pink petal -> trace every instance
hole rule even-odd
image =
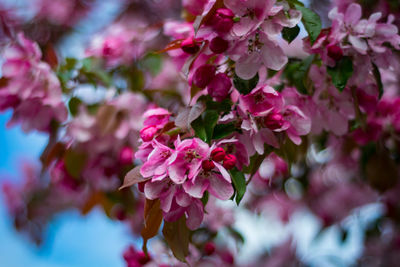
[[[353,4],[349,5],[345,13],[344,18],[344,22],[348,25],[355,25],[360,19],[362,15],[362,10],[360,5],[355,3],[351,3]]]
[[[171,187],[165,192],[163,192],[161,197],[160,198],[160,205],[161,209],[165,212],[168,212],[171,208],[172,201],[174,197],[176,189],[175,190],[175,186],[172,187]]]
[[[209,180],[203,178],[199,178],[195,183],[192,183],[192,181],[188,181],[183,184],[183,187],[186,193],[193,197],[198,198],[202,198],[205,190],[209,187]]]
[[[231,183],[228,182],[222,178],[222,176],[215,174],[209,178],[210,184],[208,191],[214,196],[219,199],[223,200],[227,200],[233,195],[234,191]]]
[[[182,207],[186,207],[190,205],[192,201],[191,197],[185,192],[183,190],[179,190],[175,195],[175,199],[178,205]]]
[[[275,43],[269,40],[268,37],[262,38],[262,40],[264,44],[262,48],[261,47],[261,52],[262,60],[265,66],[270,69],[279,71],[288,61],[288,59],[281,48]]]
[[[358,37],[351,35],[348,36],[349,41],[352,45],[358,52],[362,54],[366,54],[368,47],[366,41]]]
[[[231,179],[230,175],[226,169],[220,164],[216,162],[214,162],[215,165],[220,172],[223,178],[229,183],[231,183]]]
[[[155,199],[159,198],[160,195],[165,186],[167,186],[167,181],[158,181],[154,182],[148,182],[145,184],[144,191],[146,198],[151,199]]]
[[[258,71],[261,66],[260,55],[259,53],[253,52],[252,54],[248,55],[247,54],[241,57],[236,63],[235,71],[237,75],[241,78],[245,80],[248,80],[254,77]]]
[[[186,170],[187,172],[186,164],[183,162],[176,162],[169,166],[168,171],[169,176],[172,181],[178,184],[182,184],[186,179]]]
[[[195,200],[190,206],[187,211],[188,218],[187,219],[186,223],[189,229],[194,230],[200,227],[201,224],[203,220],[204,214],[202,202],[199,200]]]

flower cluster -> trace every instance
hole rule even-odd
[[[8,125],[21,124],[23,131],[36,130],[46,132],[50,132],[53,123],[59,123],[67,120],[67,110],[62,100],[62,94],[59,80],[51,69],[49,65],[41,60],[42,54],[37,44],[26,38],[20,33],[14,43],[7,47],[4,51],[3,56],[5,61],[2,67],[2,74],[0,96],[0,110],[13,109],[13,115]]]
[[[83,59],[61,58],[56,48],[63,48],[63,27],[69,28],[98,2],[76,0],[67,2],[41,0],[36,17],[45,30],[33,31],[25,24],[25,33],[32,41],[14,29],[10,13],[0,23],[7,36],[0,82],[0,111],[12,109],[13,115],[9,124],[20,124],[25,131],[38,130],[49,134],[49,142],[41,156],[42,170],[26,172],[26,185],[18,186],[6,184],[3,188],[10,211],[19,229],[30,231],[31,223],[44,225],[56,212],[75,207],[84,215],[98,205],[110,218],[126,222],[135,236],[142,235],[144,252],[130,246],[124,255],[127,266],[184,265],[259,266],[295,266],[309,262],[297,259],[294,236],[274,250],[270,248],[246,262],[228,245],[231,238],[239,244],[246,242],[235,223],[242,211],[278,217],[282,223],[291,223],[298,213],[310,213],[320,220],[321,231],[335,225],[346,231],[344,222],[353,212],[371,204],[379,204],[381,212],[371,227],[364,229],[366,249],[360,259],[361,264],[368,261],[368,254],[383,258],[388,253],[387,263],[394,263],[400,217],[399,193],[400,131],[400,109],[399,66],[400,36],[398,31],[400,6],[393,1],[368,1],[334,0],[332,9],[325,14],[326,29],[314,10],[296,0],[219,0],[119,1],[119,12],[112,24],[96,34],[88,46]],[[147,241],[158,235],[164,239],[148,243],[153,251],[147,251]],[[301,24],[309,35],[300,41]],[[385,239],[385,233],[393,233],[393,238]],[[385,265],[385,259],[376,263]]]

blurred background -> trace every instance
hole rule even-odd
[[[57,215],[46,228],[43,245],[37,246],[15,230],[5,208],[3,196],[0,196],[0,254],[1,266],[11,267],[34,266],[66,266],[70,267],[89,266],[124,266],[122,254],[128,245],[133,244],[140,246],[142,240],[133,240],[127,226],[116,221],[111,221],[99,210],[95,209],[85,216],[76,211],[68,211]],[[298,252],[301,259],[312,266],[350,266],[362,252],[360,246],[363,241],[363,228],[379,214],[380,206],[370,205],[356,211],[339,226],[334,226],[322,233],[318,232],[321,228],[320,222],[308,212],[297,213],[288,225],[284,225],[273,215],[257,216],[238,210],[236,228],[243,233],[247,244],[240,254],[240,258],[245,259],[285,240],[290,236],[297,240]],[[13,10],[24,20],[28,21],[39,14],[42,16],[36,23],[23,25],[32,33],[39,30],[39,41],[58,43],[57,50],[62,57],[82,57],[85,47],[93,34],[101,30],[123,12],[127,1],[100,0],[96,1],[79,1],[91,8],[79,10],[86,14],[81,17],[77,12],[76,18],[66,14],[63,22],[61,17],[48,17],[40,7],[46,6],[49,10],[63,9],[63,0],[55,1],[36,0],[32,1],[0,0],[0,11]],[[12,112],[0,113],[0,182],[8,180],[14,183],[19,181],[24,163],[37,161],[47,142],[47,135],[36,133],[26,134],[18,127],[6,128]],[[312,5],[325,18],[329,1],[302,1]],[[55,25],[47,32],[40,27],[41,20],[48,20]],[[6,12],[0,13],[5,18]]]

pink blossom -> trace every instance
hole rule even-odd
[[[29,131],[34,129],[45,132],[50,131],[50,125],[52,121],[63,122],[67,117],[67,111],[65,106],[61,99],[62,95],[60,84],[56,76],[52,71],[49,65],[44,62],[40,61],[41,53],[37,44],[25,38],[21,32],[17,37],[16,43],[6,48],[3,54],[5,61],[2,67],[3,76],[6,80],[6,84],[0,91],[1,98],[0,103],[0,111],[9,108],[15,109],[9,124],[10,126],[21,122],[23,131]]]
[[[241,41],[233,51],[238,51],[239,57],[236,62],[235,71],[237,75],[241,78],[246,80],[250,79],[255,76],[261,67],[262,66],[274,70],[279,70],[288,62],[288,58],[278,44],[273,41],[263,32],[258,32],[244,40],[245,41]]]
[[[173,150],[166,146],[154,140],[153,143],[153,148],[152,152],[148,156],[147,160],[142,166],[140,172],[145,178],[152,178],[152,181],[159,181],[165,178],[168,174],[167,170],[168,166],[168,161],[171,156],[174,152]]]
[[[104,59],[109,67],[114,67],[123,64],[128,65],[139,58],[144,54],[146,48],[150,46],[152,40],[158,35],[159,31],[158,29],[151,27],[144,22],[140,20],[129,18],[130,19],[124,18],[122,20],[112,25],[102,33],[95,36],[86,52],[86,56],[92,56]]]
[[[275,3],[275,0],[248,0],[250,1],[242,0],[225,0],[224,3],[226,7],[233,11],[234,14],[240,17],[239,22],[234,24],[232,31],[236,36],[242,36],[247,34],[253,31],[261,25]]]
[[[210,194],[217,198],[222,200],[226,200],[230,198],[234,193],[232,185],[230,179],[229,174],[223,168],[220,164],[214,163],[217,169],[226,175],[222,176],[219,172],[211,170],[209,171],[203,170],[197,175],[195,179],[190,180],[186,181],[183,185],[184,190],[193,197],[198,198],[202,198],[204,193],[206,190],[210,192]]]
[[[244,110],[249,111],[252,115],[257,116],[262,116],[266,115],[274,109],[281,110],[283,106],[283,99],[281,95],[275,90],[271,87],[267,85],[263,85],[255,88],[248,94],[240,97],[240,104]]]
[[[230,78],[224,73],[219,73],[214,76],[214,77],[210,82],[207,87],[207,91],[210,96],[214,98],[218,101],[221,101],[225,99],[228,95],[232,86],[232,83]]]
[[[171,210],[169,212],[165,213],[164,214],[164,219],[167,221],[175,221],[179,219],[184,214],[187,218],[186,225],[187,225],[189,229],[194,230],[198,228],[201,224],[203,220],[204,214],[202,202],[198,199],[191,199],[193,200],[189,202],[187,206],[182,206],[178,205],[175,201],[172,204]]]
[[[178,139],[175,143],[175,149],[176,149],[169,160],[168,167],[168,172],[170,177],[172,181],[178,184],[182,184],[188,179],[192,179],[196,177],[199,173],[201,168],[202,162],[206,158],[209,153],[209,146],[198,138],[191,139],[186,139],[182,141]]]
[[[399,49],[400,41],[400,36],[397,34],[398,30],[396,26],[392,24],[394,19],[394,16],[389,16],[387,23],[378,23],[378,21],[382,15],[380,12],[374,13],[367,19],[361,19],[362,15],[362,9],[360,5],[355,3],[349,5],[344,13],[339,12],[337,7],[330,11],[329,18],[333,20],[332,27],[332,31],[330,39],[335,42],[341,42],[346,38],[357,52],[361,54],[366,54],[370,47],[375,53],[382,53],[388,51],[383,45],[383,43],[387,42],[397,49]],[[342,46],[346,48],[346,44]]]

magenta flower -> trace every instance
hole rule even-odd
[[[62,100],[62,94],[60,84],[56,76],[47,63],[40,61],[42,55],[37,44],[25,38],[23,34],[19,33],[15,44],[6,48],[3,54],[5,61],[2,67],[2,74],[6,81],[6,83],[0,92],[0,110],[2,111],[8,108],[14,109],[13,116],[7,125],[13,125],[21,122],[23,131],[28,131],[34,129],[45,132],[50,131],[50,125],[53,120],[61,122],[67,120],[67,110]]]
[[[250,112],[254,116],[262,116],[266,115],[274,109],[281,110],[283,106],[283,99],[281,95],[277,91],[271,87],[267,85],[263,85],[254,89],[248,94],[240,97],[240,104],[243,109]]]
[[[240,18],[239,22],[235,23],[232,29],[233,33],[238,36],[243,36],[250,33],[256,29],[261,25],[271,9],[274,5],[276,1],[274,0],[225,0],[224,3],[226,7],[232,10],[234,14]]]
[[[288,62],[288,58],[284,53],[282,49],[277,43],[273,41],[263,32],[257,32],[238,44],[234,51],[239,51],[239,58],[236,62],[235,70],[237,75],[241,78],[246,80],[250,79],[255,76],[261,67],[262,66],[274,70],[279,70]]]
[[[339,12],[337,7],[330,11],[329,17],[332,21],[332,31],[330,37],[331,42],[336,43],[341,42],[346,39],[357,52],[365,55],[370,47],[375,53],[382,53],[387,51],[387,48],[382,44],[389,43],[398,50],[400,43],[400,38],[397,27],[393,24],[394,18],[393,16],[389,16],[387,23],[378,23],[377,21],[381,18],[382,14],[380,12],[374,13],[367,19],[361,19],[362,15],[362,9],[360,5],[355,3],[349,5],[344,13]],[[346,44],[342,46],[346,48]]]
[[[204,193],[206,190],[210,192],[210,194],[221,200],[226,200],[230,198],[234,193],[229,173],[227,172],[225,168],[218,163],[214,162],[214,164],[217,170],[210,170],[208,171],[203,169],[197,176],[196,178],[191,180],[187,180],[183,185],[184,191],[191,196],[197,198],[202,198]]]
[[[141,166],[140,173],[146,178],[152,178],[152,181],[159,181],[163,179],[167,176],[168,172],[167,170],[168,160],[174,152],[173,150],[155,140],[154,139],[153,144],[154,149],[152,151],[148,156],[147,161]]]
[[[187,218],[186,224],[189,229],[194,230],[198,228],[201,224],[203,220],[204,216],[204,212],[202,202],[198,199],[192,198],[190,202],[187,202],[187,206],[183,206],[179,205],[176,201],[172,202],[171,210],[168,212],[164,213],[164,219],[167,221],[174,221],[178,220],[181,216],[185,215]]]
[[[192,139],[186,139],[182,141],[178,139],[175,143],[176,150],[168,161],[168,172],[170,177],[172,181],[178,184],[184,183],[186,179],[192,179],[199,174],[201,168],[202,162],[207,156],[209,152],[209,146],[198,138],[194,138]]]

